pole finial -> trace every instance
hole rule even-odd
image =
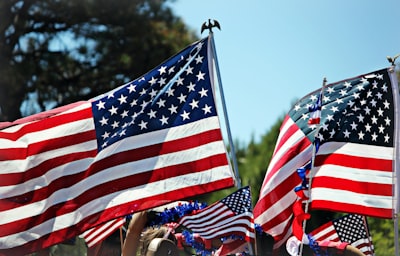
[[[395,57],[387,56],[387,60],[390,62],[392,66],[395,66],[395,62],[396,60],[400,55],[400,54],[396,54],[398,55],[393,56]]]
[[[220,31],[221,29],[219,22],[216,20],[212,20],[211,22],[211,19],[208,19],[208,21],[204,22],[201,27],[201,34],[202,34],[204,30],[209,29],[210,34],[212,32],[212,28],[215,27],[217,27]]]

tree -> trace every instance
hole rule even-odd
[[[187,28],[183,22],[174,15],[166,0],[121,0],[117,1],[97,0],[8,0],[0,2],[0,74],[2,78],[0,84],[0,121],[11,120],[51,108],[84,99],[88,99],[110,90],[143,74],[196,39],[195,34]]]

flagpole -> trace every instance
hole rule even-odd
[[[399,159],[399,148],[400,144],[399,125],[397,118],[395,124],[394,130],[396,131],[394,135],[395,160],[395,169],[394,182],[393,180],[394,186],[394,191],[395,207],[393,216],[394,220],[394,238],[395,250],[396,254],[394,255],[399,255],[399,247],[398,232],[399,234],[398,225],[398,212],[400,208],[399,203],[400,188],[399,183],[399,173],[400,171],[398,159]],[[395,62],[397,58],[400,54],[399,54],[394,57],[386,57],[391,64],[391,68],[390,66],[389,71],[391,82],[394,86],[392,87],[394,100],[395,100],[395,107],[394,109],[396,117],[399,117],[399,109],[400,105],[397,78],[395,72],[395,66],[396,66]]]
[[[218,22],[214,20],[214,24],[211,24],[211,22],[209,19],[208,24],[205,22],[202,27],[201,31],[202,33],[204,29],[209,29],[209,36],[213,55],[213,59],[215,63],[215,67],[218,81],[218,86],[220,93],[222,104],[224,115],[228,139],[231,149],[231,151],[230,151],[234,169],[235,175],[236,184],[237,188],[241,188],[241,180],[238,171],[238,167],[236,157],[236,153],[234,144],[232,138],[229,121],[228,115],[226,107],[221,78],[220,73],[216,50],[213,34],[212,27],[216,27],[220,28],[220,26]]]
[[[318,133],[320,128],[320,123],[319,121],[316,128],[316,132],[314,138],[312,156],[309,177],[308,190],[307,188],[308,194],[307,192],[308,199],[306,200],[305,209],[305,214],[307,214],[309,210],[310,197],[311,191],[311,187],[313,175],[314,163],[316,152],[315,140],[315,136],[319,134]],[[320,100],[322,101],[323,91],[326,85],[327,81],[327,80],[324,76],[321,91],[321,98]],[[306,225],[307,219],[304,219],[303,222],[302,226],[303,234],[306,234]],[[302,255],[304,243],[303,245],[303,239],[302,237],[301,241],[299,253],[298,255]],[[321,117],[322,115],[322,103],[321,104]]]

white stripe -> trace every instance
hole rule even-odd
[[[143,185],[123,191],[119,191],[115,193],[104,196],[89,202],[73,212],[58,216],[56,218],[48,220],[28,230],[25,230],[19,233],[15,233],[4,237],[0,237],[0,249],[16,247],[37,239],[51,232],[57,231],[74,225],[80,222],[85,217],[97,213],[101,209],[105,209],[140,199],[141,199],[168,192],[172,186],[178,191],[190,185],[197,185],[208,184],[212,182],[220,180],[227,177],[232,177],[230,171],[227,166],[216,168],[203,172],[201,176],[197,173],[192,173]],[[8,218],[8,221],[4,221],[0,218],[2,224],[9,222],[11,218]],[[8,214],[3,215],[8,216]]]
[[[372,145],[357,144],[346,142],[328,142],[321,145],[318,151],[317,155],[322,155],[334,153],[339,154],[349,155],[358,157],[371,158],[389,160],[394,160],[394,149],[391,147],[376,146]]]
[[[349,191],[333,189],[323,188],[313,188],[311,191],[311,197],[312,201],[319,200],[351,204],[369,207],[374,208],[388,209],[392,209],[392,196],[380,196],[373,194],[367,194],[363,193],[363,194],[356,193]]]
[[[315,177],[328,177],[337,178],[356,181],[361,182],[370,182],[378,184],[385,184],[392,185],[393,179],[393,172],[378,171],[366,169],[359,169],[341,166],[324,164],[325,165],[315,168],[316,172]]]
[[[103,170],[102,171],[92,175],[68,188],[64,188],[57,191],[45,199],[34,203],[25,205],[20,207],[1,212],[1,214],[5,216],[0,218],[0,225],[3,224],[32,216],[38,215],[53,205],[59,203],[75,198],[95,186],[138,173],[149,171],[162,167],[169,166],[197,160],[197,159],[209,157],[217,153],[225,153],[224,145],[222,141],[218,141],[212,143],[206,144],[199,147],[179,152],[144,159],[144,160],[129,162]],[[224,177],[232,177],[223,171]],[[200,177],[195,179],[193,186]],[[205,176],[205,178],[210,179],[210,177]],[[164,191],[168,191],[167,187]],[[196,174],[202,176],[204,175]]]

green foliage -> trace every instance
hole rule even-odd
[[[189,31],[179,18],[174,16],[166,0],[121,0],[117,1],[99,0],[9,0],[0,2],[0,12],[2,16],[0,20],[0,89],[0,121],[17,119],[22,115],[20,110],[22,103],[30,103],[21,108],[24,116],[50,108],[84,99],[88,99],[110,90],[140,76],[191,43],[196,39],[194,33]]]

